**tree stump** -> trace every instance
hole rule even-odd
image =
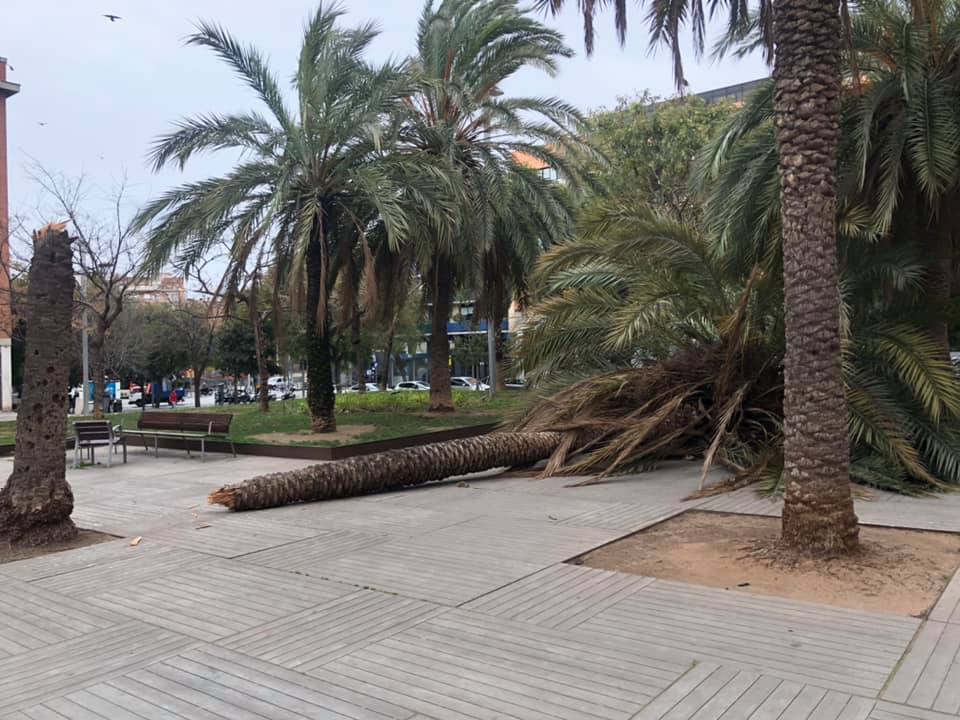
[[[70,517],[73,509],[73,493],[66,479],[65,441],[67,426],[67,406],[75,281],[73,271],[71,240],[63,224],[53,224],[33,233],[34,253],[30,269],[25,313],[27,328],[24,380],[17,422],[13,470],[0,494],[0,542],[21,545],[37,545],[69,539],[78,533]]]

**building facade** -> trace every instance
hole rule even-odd
[[[8,162],[6,108],[7,99],[18,93],[21,87],[17,84],[7,81],[7,59],[0,56],[0,408],[4,411],[12,410],[13,404],[12,373],[12,297],[11,292],[9,235],[10,231],[8,181]]]

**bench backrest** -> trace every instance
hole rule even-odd
[[[90,421],[76,421],[73,426],[75,437],[82,442],[86,441],[109,440],[112,435],[112,427],[110,421],[106,420],[92,420]]]
[[[143,430],[162,430],[192,432],[206,432],[227,435],[233,418],[232,413],[197,413],[172,411],[170,412],[143,412],[139,417],[137,427]]]

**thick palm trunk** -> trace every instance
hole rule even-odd
[[[306,348],[307,361],[309,367],[307,400],[311,415],[311,428],[315,433],[332,432],[336,430],[335,406],[335,397],[331,369],[332,358],[330,333],[325,311],[322,319],[318,318],[320,307],[321,294],[324,290],[322,259],[322,235],[318,230],[312,238],[307,249]]]
[[[223,487],[210,495],[209,503],[223,505],[233,510],[254,510],[296,503],[334,499],[392,490],[493,468],[530,464],[549,457],[562,440],[562,434],[555,432],[522,432],[518,433],[497,433],[476,437],[437,443],[352,458],[342,461],[311,466],[301,469],[256,477],[236,485]]]
[[[784,454],[786,485],[781,537],[784,547],[813,554],[843,553],[858,546],[858,526],[850,490],[847,412],[841,368],[836,223],[836,160],[839,134],[840,58],[841,30],[837,0],[778,0],[775,7],[775,119],[781,183],[786,340],[784,407]]]
[[[450,380],[448,323],[451,311],[453,287],[451,262],[446,258],[438,254],[431,270],[432,302],[431,334],[428,345],[430,381],[430,401],[429,410],[433,412],[449,412],[454,410]]]
[[[71,322],[74,288],[71,241],[62,225],[52,225],[34,234],[34,256],[30,267],[26,306],[27,336],[22,399],[18,415],[13,470],[0,494],[0,541],[30,545],[59,541],[75,536],[77,531],[70,517],[73,509],[73,494],[65,476],[64,440],[67,428],[67,390],[69,381]]]

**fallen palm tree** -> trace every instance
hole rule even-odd
[[[209,502],[239,511],[277,507],[294,503],[327,500],[393,490],[495,468],[531,464],[550,456],[561,442],[563,434],[555,432],[500,432],[482,436],[436,443],[356,457],[341,461],[315,465],[295,470],[259,476],[236,485],[225,486],[209,495]]]

